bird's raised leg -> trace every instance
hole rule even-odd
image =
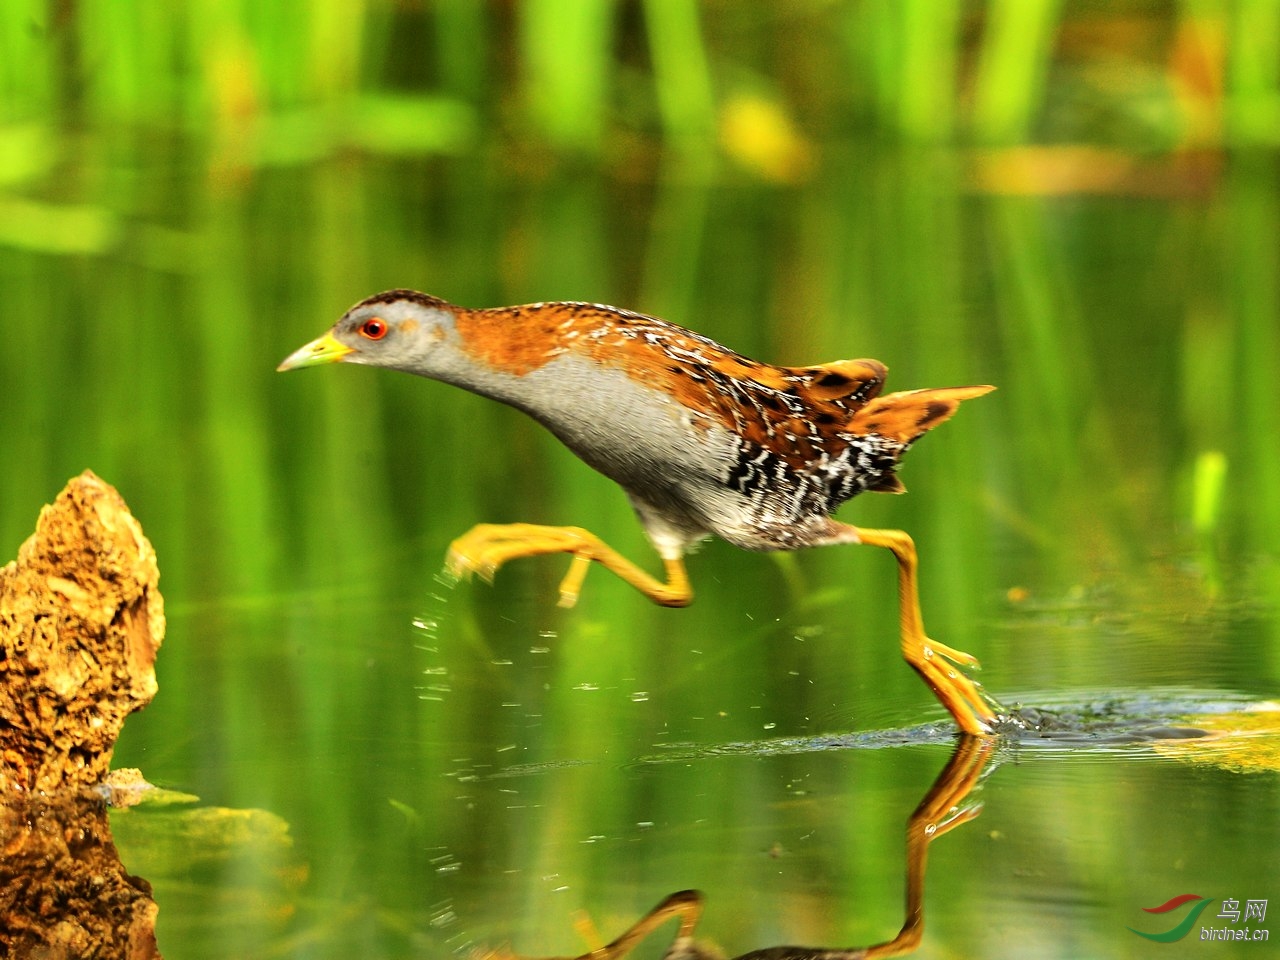
[[[960,667],[978,667],[978,660],[971,655],[931,640],[924,632],[918,594],[916,549],[910,535],[898,530],[881,530],[839,525],[845,542],[855,542],[887,548],[894,553],[898,562],[901,646],[904,658],[920,675],[951,714],[962,731],[972,734],[990,733],[990,723],[997,718],[991,704],[974,682],[961,671]]]
[[[508,561],[522,557],[554,553],[568,553],[573,555],[572,565],[560,585],[560,606],[571,607],[576,603],[587,571],[592,562],[597,562],[660,605],[676,607],[689,605],[693,596],[683,561],[678,557],[664,559],[668,579],[664,583],[639,567],[585,529],[517,523],[513,524],[479,524],[453,542],[448,552],[447,567],[456,576],[464,577],[476,573],[490,581],[497,569]]]

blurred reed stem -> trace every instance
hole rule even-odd
[[[434,6],[436,41],[434,52],[437,57],[441,83],[445,93],[472,101],[480,101],[493,86],[489,71],[494,58],[492,51],[495,40],[491,16],[485,5],[471,0],[437,0]]]
[[[519,6],[519,49],[528,119],[553,146],[594,152],[602,146],[610,87],[610,66],[614,36],[614,4],[609,0],[527,0]]]
[[[1280,143],[1280,5],[1271,0],[1236,0],[1225,5],[1228,28],[1227,99],[1226,107],[1227,135],[1229,142],[1240,145]]]
[[[644,6],[650,54],[654,67],[654,81],[658,103],[667,135],[685,151],[704,152],[714,149],[715,105],[706,53],[699,23],[699,7],[693,0],[645,0]]]
[[[1030,137],[1033,122],[1044,99],[1062,0],[989,0],[973,93],[972,129],[977,140],[994,143],[1024,142]]]
[[[957,87],[957,61],[960,50],[962,3],[945,0],[884,0],[850,6],[844,32],[849,52],[870,87],[876,119],[903,138],[917,142],[945,142],[951,139],[956,127]]]

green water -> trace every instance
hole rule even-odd
[[[853,546],[774,558],[710,544],[689,562],[698,601],[686,610],[659,610],[598,569],[574,611],[554,607],[562,559],[521,560],[487,583],[448,584],[438,576],[448,542],[479,520],[582,524],[653,569],[657,566],[622,495],[520,415],[438,383],[346,366],[277,376],[274,364],[369,292],[411,285],[471,306],[582,298],[658,313],[758,357],[792,364],[871,355],[890,364],[892,388],[974,383],[999,385],[913,449],[902,471],[907,497],[859,497],[840,514],[851,522],[908,529],[921,548],[923,612],[934,637],[981,657],[985,687],[1006,703],[1075,711],[1121,697],[1138,713],[1276,696],[1280,426],[1280,182],[1272,155],[1228,162],[1213,179],[1156,197],[1011,198],[976,189],[972,156],[952,151],[872,150],[833,140],[803,185],[775,187],[727,169],[705,179],[664,165],[574,167],[488,148],[459,157],[381,159],[355,153],[309,163],[221,168],[197,148],[100,131],[70,138],[36,206],[7,206],[0,270],[3,311],[0,554],[10,557],[65,480],[88,466],[118,487],[157,548],[169,618],[155,703],[128,723],[115,760],[210,807],[259,812],[244,833],[212,845],[143,809],[115,815],[124,864],[153,882],[165,957],[429,957],[504,942],[529,955],[585,952],[573,922],[584,912],[607,940],[672,891],[697,887],[708,899],[701,932],[731,955],[776,944],[855,945],[890,938],[901,924],[905,823],[953,749],[944,725],[893,737],[859,736],[943,719],[940,708],[898,655],[893,560]],[[1202,943],[1153,944],[1125,930],[1173,926],[1141,910],[1186,893],[1279,902],[1280,790],[1275,773],[1244,774],[1160,758],[1143,744],[1003,745],[974,795],[983,812],[930,847],[922,957],[1201,957]],[[661,956],[665,933],[640,954]]]

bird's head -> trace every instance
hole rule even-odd
[[[429,366],[431,353],[453,327],[455,308],[443,300],[410,290],[391,290],[368,298],[351,307],[328,332],[292,353],[278,365],[278,372],[336,362],[358,363],[395,369],[417,371]]]

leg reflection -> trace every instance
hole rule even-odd
[[[732,960],[867,960],[905,955],[918,948],[924,929],[923,897],[928,844],[956,827],[979,816],[981,804],[965,805],[994,749],[993,738],[962,734],[947,764],[908,820],[906,835],[906,876],[905,921],[894,939],[867,947],[836,948],[796,946],[775,946],[750,951]],[[697,891],[683,891],[670,895],[611,943],[592,950],[572,960],[618,960],[670,919],[680,919],[676,935],[662,960],[721,960],[722,955],[711,947],[697,943],[693,935],[703,909],[703,898]],[[484,954],[485,960],[527,960],[520,955],[504,950]]]

